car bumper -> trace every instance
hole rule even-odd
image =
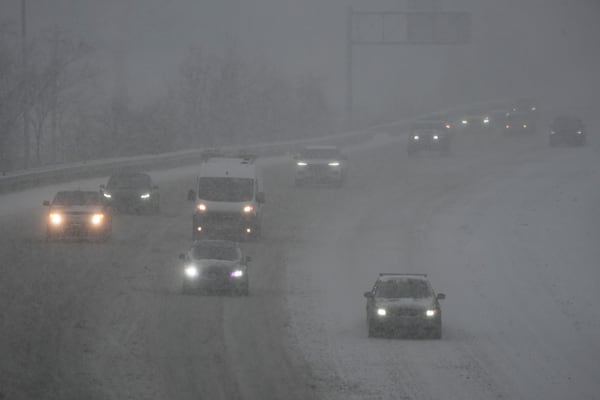
[[[322,182],[322,183],[333,182],[339,181],[343,179],[343,172],[342,168],[336,167],[331,167],[327,165],[322,166],[320,165],[310,166],[302,168],[298,168],[296,171],[296,180],[299,181],[313,182],[317,183]]]

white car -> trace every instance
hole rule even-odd
[[[183,270],[184,280],[182,290],[184,294],[194,292],[202,293],[209,292],[228,292],[245,296],[249,296],[249,287],[248,264],[252,259],[245,255],[239,244],[231,241],[211,240],[202,240],[194,242],[189,251],[184,254],[180,254],[180,259],[184,261]]]
[[[347,168],[347,158],[337,146],[307,146],[299,154],[294,157],[296,170],[295,175],[295,182],[296,186],[300,186],[310,183],[319,183],[332,184],[337,186],[341,186],[346,182]]]

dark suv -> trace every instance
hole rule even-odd
[[[100,186],[101,192],[105,199],[115,210],[123,212],[145,212],[158,213],[160,209],[160,196],[157,185],[153,184],[151,177],[147,173],[126,171],[114,174],[110,177],[107,184]]]
[[[586,129],[581,119],[571,116],[559,116],[554,119],[550,127],[549,142],[550,146],[555,146],[559,144],[565,144],[583,146],[586,144]]]
[[[426,274],[380,274],[372,290],[363,294],[367,299],[366,312],[367,316],[368,334],[371,337],[399,332],[422,335],[435,339],[440,339],[442,335],[442,319],[439,301],[446,297],[443,293],[436,294],[431,286]]]

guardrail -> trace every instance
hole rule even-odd
[[[152,155],[146,155],[82,162],[51,167],[23,171],[7,174],[0,177],[0,193],[22,190],[33,187],[64,182],[72,180],[106,176],[121,168],[133,167],[146,170],[153,170],[188,165],[200,162],[202,154],[208,149],[203,148]],[[359,143],[370,139],[374,133],[393,129],[400,130],[406,127],[414,119],[424,117],[420,115],[412,118],[374,126],[361,130],[329,135],[321,137],[251,145],[231,146],[220,147],[219,150],[246,151],[262,156],[283,154],[295,151],[304,145],[324,143],[345,146]],[[458,113],[465,109],[476,105],[451,108],[443,111],[449,113]],[[485,102],[478,105],[496,104],[491,102]]]

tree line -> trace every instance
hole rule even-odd
[[[195,147],[212,147],[235,144],[246,144],[322,135],[332,129],[332,114],[325,95],[322,79],[312,74],[291,78],[265,63],[244,59],[234,48],[219,53],[203,51],[200,47],[190,48],[180,62],[178,71],[165,83],[163,91],[142,102],[131,100],[125,90],[107,94],[102,85],[112,73],[95,66],[96,49],[69,32],[56,27],[43,31],[23,44],[12,25],[0,23],[0,173],[40,166],[96,159],[166,152]]]

